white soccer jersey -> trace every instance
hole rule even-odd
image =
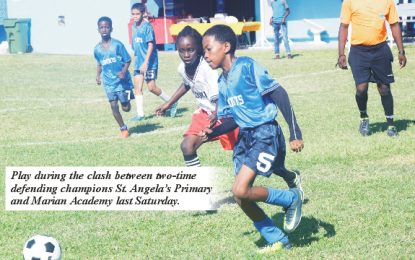
[[[218,98],[218,75],[217,71],[212,69],[206,62],[202,56],[194,75],[193,80],[189,78],[186,74],[185,69],[185,65],[182,61],[178,68],[178,72],[183,79],[183,83],[187,86],[189,86],[197,102],[199,107],[207,112],[215,111],[216,107],[215,104]]]

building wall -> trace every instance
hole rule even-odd
[[[342,0],[287,0],[291,12],[287,21],[289,38],[294,41],[313,41],[313,36],[310,31],[310,27],[305,23],[303,19],[308,19],[327,29],[322,35],[324,41],[330,41],[337,40],[338,29],[339,25],[339,18]],[[256,0],[256,20],[261,20],[261,15],[259,11],[260,1],[265,2],[264,19],[263,25],[264,25],[266,39],[270,42],[274,42],[274,37],[272,28],[269,24],[269,20],[272,15],[272,9],[267,0]],[[260,37],[259,32],[256,38]]]
[[[3,22],[6,17],[7,19],[7,1],[5,0],[0,0],[0,43],[6,40],[6,33],[4,29]]]
[[[35,52],[42,53],[71,54],[92,54],[94,46],[99,42],[101,38],[97,31],[97,20],[102,16],[109,16],[113,21],[113,31],[112,36],[120,40],[126,45],[128,45],[128,29],[127,25],[130,18],[130,0],[120,0],[116,1],[110,0],[35,0],[8,0],[8,18],[31,18],[31,43]],[[60,16],[64,16],[64,24],[58,22]]]

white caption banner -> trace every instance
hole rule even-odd
[[[73,211],[92,210],[129,210],[133,211],[160,210],[215,210],[213,195],[216,191],[214,184],[218,170],[214,168],[201,167],[193,168],[169,167],[6,167],[5,181],[6,185],[6,210],[69,210]]]

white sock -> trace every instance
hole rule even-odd
[[[135,97],[136,101],[136,105],[137,113],[138,116],[144,117],[143,102],[143,95],[139,95]]]
[[[168,95],[163,92],[163,90],[161,90],[161,94],[158,96],[165,102],[167,102],[170,98]]]

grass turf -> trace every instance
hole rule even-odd
[[[216,213],[196,212],[15,212],[4,210],[4,174],[6,166],[183,166],[179,144],[196,105],[189,92],[179,103],[178,117],[174,118],[153,117],[153,112],[161,100],[146,91],[144,99],[147,120],[129,125],[132,136],[127,139],[118,138],[119,131],[102,88],[95,85],[95,63],[92,56],[38,55],[0,55],[0,102],[0,231],[0,259],[19,259],[24,241],[34,234],[50,234],[61,243],[64,259],[218,259],[267,258],[256,254],[256,250],[265,243],[248,219],[231,199]],[[415,255],[415,192],[415,127],[413,93],[415,48],[407,47],[408,66],[401,70],[395,60],[394,69],[396,82],[392,87],[395,103],[395,120],[400,135],[396,138],[386,136],[386,125],[379,95],[374,85],[370,86],[368,108],[372,135],[363,139],[358,132],[358,112],[354,99],[354,85],[351,72],[335,69],[336,50],[304,50],[297,53],[293,60],[272,60],[271,51],[238,51],[237,56],[251,56],[265,66],[288,92],[303,133],[305,148],[300,154],[287,152],[287,167],[301,170],[306,194],[302,222],[297,230],[289,236],[295,248],[268,257],[273,258],[410,258]],[[230,188],[233,180],[231,154],[222,150],[216,142],[202,146],[198,154],[203,165],[224,167],[228,173],[221,178]],[[177,53],[160,53],[158,85],[171,95],[181,82],[176,70],[179,59]],[[278,208],[261,204],[266,212],[282,227],[283,212]],[[280,178],[274,176],[268,179],[258,178],[256,183],[281,188],[287,187]],[[280,115],[279,121],[287,134],[287,126]],[[132,117],[134,113],[123,113],[124,119]]]

